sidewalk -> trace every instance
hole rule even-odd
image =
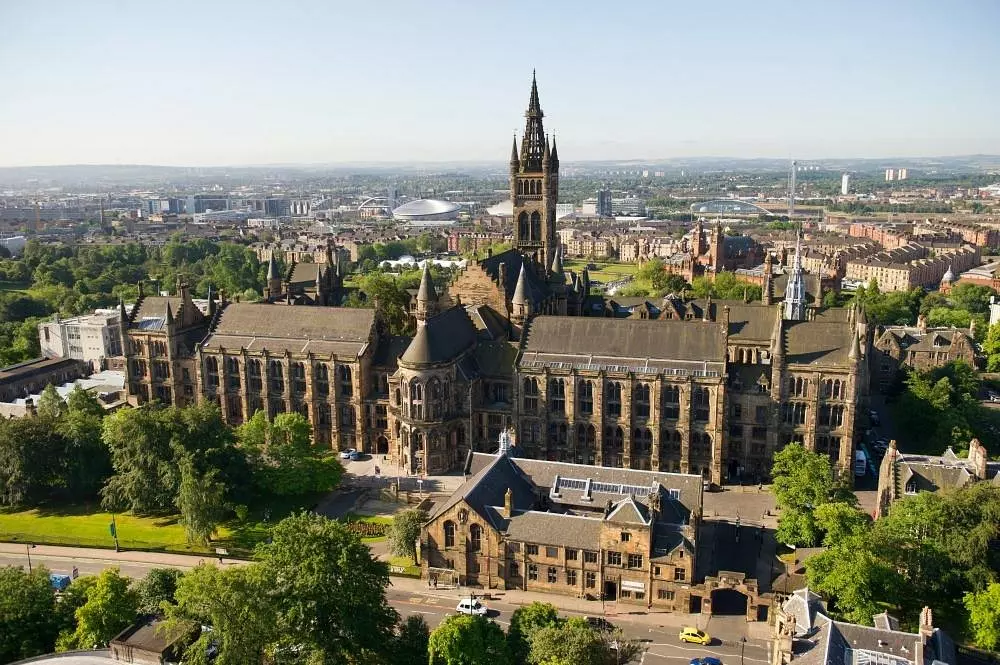
[[[122,550],[120,553],[110,549],[84,548],[61,546],[37,545],[30,549],[32,555],[43,557],[92,560],[122,564],[136,563],[178,568],[192,568],[201,563],[218,563],[220,557],[209,555],[190,555],[156,552]],[[26,545],[22,543],[0,543],[0,552],[8,554],[26,555]],[[246,564],[245,560],[222,557],[224,565]]]
[[[706,615],[647,610],[640,605],[595,601],[567,596],[519,590],[491,590],[463,587],[452,589],[429,589],[425,580],[401,577],[391,577],[391,588],[419,595],[454,600],[474,592],[478,597],[513,605],[527,605],[533,602],[550,603],[565,612],[590,616],[603,616],[614,622],[616,618],[645,626],[679,630],[681,627],[694,625],[709,632],[712,624],[723,624],[731,630],[742,626],[749,643],[758,643],[762,647],[770,638],[770,626],[765,622],[748,622],[741,617],[714,617]]]

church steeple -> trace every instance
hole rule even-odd
[[[544,132],[542,111],[539,99],[536,78],[534,72],[528,106],[525,114],[526,122],[518,156],[517,144],[515,140],[510,162],[511,182],[511,194],[515,224],[515,247],[525,255],[530,255],[536,272],[547,279],[557,243],[556,234],[556,206],[558,198],[558,157]]]
[[[802,321],[806,319],[806,309],[805,280],[802,269],[801,256],[801,230],[797,231],[795,252],[792,271],[789,276],[786,288],[784,308],[784,316],[785,320]]]
[[[533,70],[533,76],[528,108],[525,113],[526,122],[524,135],[522,141],[520,157],[521,172],[536,172],[542,170],[542,161],[546,143],[543,125],[543,113],[540,105],[535,74]]]

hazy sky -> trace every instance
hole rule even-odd
[[[0,0],[0,165],[107,163],[206,165],[507,159],[512,131],[522,129],[532,70],[536,67],[547,132],[556,132],[562,161],[686,156],[857,157],[1000,153],[1000,3],[996,0],[768,0],[530,1],[242,0],[238,2],[171,0]]]

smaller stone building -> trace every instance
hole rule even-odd
[[[702,509],[702,478],[697,476],[522,459],[503,453],[496,455],[474,453],[468,456],[465,469],[469,479],[446,501],[438,506],[422,531],[420,543],[423,577],[488,589],[519,589],[622,602],[685,612],[702,607],[695,583],[696,535]]]
[[[942,366],[952,361],[961,360],[973,366],[977,363],[976,345],[973,338],[974,328],[969,330],[952,328],[927,328],[925,316],[920,315],[917,326],[887,326],[876,334],[871,358],[873,365],[870,369],[870,375],[883,392],[892,385],[900,369],[905,366],[920,370],[926,370]]]
[[[90,365],[82,360],[70,358],[38,358],[0,369],[0,402],[11,402],[19,398],[26,398],[33,394],[39,394],[49,385],[61,385],[90,374]]]
[[[884,613],[874,616],[874,626],[866,626],[834,620],[827,615],[822,599],[807,588],[795,592],[776,612],[773,633],[771,665],[788,665],[795,662],[804,665],[927,665],[935,664],[953,665],[957,662],[954,642],[943,630],[934,627],[932,610],[925,606],[920,614],[918,631],[914,633],[902,631],[896,618]]]
[[[975,438],[970,443],[968,457],[958,457],[950,447],[940,456],[901,453],[893,440],[880,465],[876,510],[876,517],[883,515],[889,510],[892,503],[906,496],[915,495],[920,492],[933,492],[958,489],[974,482],[985,481],[1000,485],[1000,462],[990,462],[985,447]]]

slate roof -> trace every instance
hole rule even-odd
[[[848,367],[854,363],[849,357],[854,332],[852,327],[841,323],[814,320],[812,321],[786,321],[783,328],[786,360],[789,364]]]
[[[409,365],[426,365],[450,362],[475,345],[477,340],[477,332],[464,307],[456,306],[427,319],[423,326],[419,326],[415,337],[400,358],[400,362]]]
[[[820,299],[819,295],[821,291],[821,278],[820,274],[804,272],[803,276],[806,292],[806,301],[810,303],[818,303]],[[776,300],[783,300],[790,276],[789,272],[772,276],[772,297]]]
[[[960,338],[964,338],[965,342],[971,350],[975,351],[975,345],[967,330],[951,328],[932,328],[927,330],[906,326],[885,327],[884,335],[891,335],[896,339],[902,349],[914,351],[932,352],[949,348]]]
[[[290,284],[302,287],[315,286],[319,279],[322,268],[321,264],[313,263],[296,263],[293,267],[289,280]]]
[[[165,325],[167,304],[169,303],[172,314],[176,320],[183,306],[183,299],[179,297],[148,296],[141,299],[131,321],[130,328],[147,331],[164,329]]]
[[[505,318],[488,305],[468,305],[466,308],[467,313],[475,326],[481,338],[497,340],[507,336],[507,330],[508,326]]]
[[[405,336],[388,336],[381,339],[379,344],[376,349],[373,359],[373,365],[381,367],[392,367],[396,366],[398,359],[405,351],[411,342],[413,337]]]
[[[514,465],[511,458],[505,455],[491,456],[491,462],[483,466],[463,483],[446,501],[436,505],[431,518],[448,510],[463,501],[473,510],[489,521],[497,528],[501,527],[494,521],[497,515],[487,509],[496,506],[503,506],[506,490],[511,489],[513,506],[516,511],[525,511],[533,509],[536,497],[534,487]]]
[[[687,522],[690,513],[701,509],[703,500],[703,488],[702,479],[700,475],[659,472],[520,458],[514,458],[514,462],[521,473],[535,485],[549,492],[556,483],[556,479],[589,479],[596,483],[652,488],[654,482],[669,490],[677,490],[680,496],[676,501],[661,499],[661,519],[679,524]],[[558,498],[549,493],[549,499],[552,503],[573,507],[601,507],[610,499],[614,503],[622,500],[622,495],[592,491],[592,501],[582,501],[583,491],[560,487]],[[483,453],[472,453],[466,463],[466,472],[474,474],[491,464],[497,455]]]
[[[516,346],[505,341],[480,342],[475,348],[474,355],[476,364],[481,374],[492,377],[503,378],[513,377],[514,371],[514,363],[518,352]]]
[[[515,291],[524,258],[522,254],[514,248],[506,251],[495,254],[480,261],[480,267],[496,282],[500,277],[500,265],[504,265],[504,282],[501,286],[507,300],[512,299]],[[550,293],[548,285],[544,280],[539,279],[533,270],[529,269],[526,273],[526,294],[533,306],[539,305],[549,297]]]
[[[515,541],[584,549],[599,549],[603,520],[599,518],[537,511],[528,511],[514,514],[505,524],[508,539]]]
[[[203,348],[209,350],[245,348],[252,351],[266,350],[270,353],[306,353],[311,352],[321,355],[331,354],[355,357],[362,352],[372,333],[375,319],[375,310],[369,309],[310,306],[279,308],[269,304],[230,303],[223,311],[218,324],[202,343]]]
[[[529,322],[524,336],[525,340],[519,366],[528,367],[538,364],[551,366],[560,363],[567,363],[571,366],[622,366],[635,367],[648,366],[653,373],[660,369],[685,367],[691,370],[707,370],[710,363],[725,363],[726,349],[723,332],[717,323],[696,321],[656,321],[635,319],[541,316]],[[721,371],[716,365],[712,370]]]
[[[638,503],[631,496],[619,502],[605,518],[609,521],[624,524],[631,524],[650,525],[650,520],[649,510],[644,506]]]
[[[886,620],[878,621],[882,627],[866,626],[831,620],[826,614],[817,596],[806,588],[794,593],[782,606],[782,611],[796,617],[796,636],[800,638],[795,640],[793,663],[804,665],[855,665],[857,658],[854,652],[865,651],[887,657],[885,662],[908,662],[914,665],[925,665],[937,661],[954,665],[956,661],[955,645],[947,634],[935,627],[923,650],[923,662],[915,662],[922,640],[921,635],[884,627],[893,623]]]

